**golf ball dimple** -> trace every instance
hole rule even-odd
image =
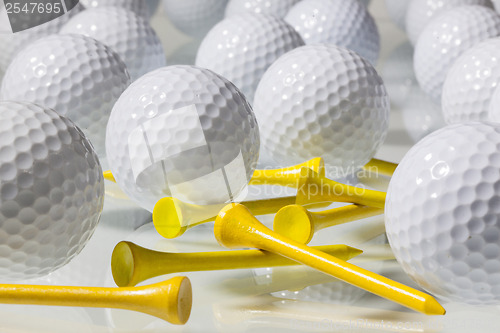
[[[491,98],[500,79],[500,38],[493,38],[485,41],[470,49],[460,56],[449,71],[443,88],[442,105],[444,117],[447,123],[453,123],[471,121],[488,120],[489,116],[489,109]]]
[[[257,89],[254,104],[254,109],[260,125],[263,147],[278,162],[284,166],[301,163],[305,160],[320,156],[324,158],[329,176],[336,179],[343,178],[368,162],[385,140],[388,128],[390,104],[383,81],[370,63],[351,50],[331,45],[307,45],[289,52],[277,60],[264,75]]]
[[[386,230],[392,250],[405,271],[422,287],[435,295],[448,300],[476,304],[500,303],[500,185],[500,153],[497,148],[500,144],[500,125],[492,123],[473,122],[448,126],[429,135],[414,146],[401,161],[389,185],[385,210]]]
[[[104,156],[105,150],[105,130],[109,115],[115,102],[129,84],[130,80],[126,67],[118,55],[107,46],[91,38],[81,35],[53,35],[38,40],[19,52],[6,71],[2,84],[1,95],[3,99],[30,101],[53,109],[60,114],[67,117],[78,125],[92,142],[99,156]]]
[[[154,2],[151,0],[138,0],[140,1],[134,0],[80,0],[80,3],[84,5],[87,8],[95,8],[100,7],[115,6],[124,8],[134,12],[135,13],[140,16],[147,18],[150,16],[149,13],[148,2]]]
[[[280,18],[284,18],[287,13],[294,5],[301,0],[230,0],[226,8],[225,16],[227,17],[231,16],[245,13],[249,12],[257,14],[264,14],[273,15]]]
[[[500,124],[500,90],[498,84],[497,86],[494,90],[490,100],[490,104],[488,108],[488,119],[495,122],[499,122]]]
[[[8,33],[3,31],[9,30],[8,26],[3,27],[3,24],[9,25],[7,22],[0,22],[0,26],[2,27],[2,33],[0,33],[0,45],[2,46],[2,50],[0,53],[0,73],[5,71],[16,54],[31,43],[41,38],[58,33],[62,26],[75,15],[82,11],[84,7],[80,5],[76,5],[70,12],[46,23],[17,33]],[[7,16],[4,8],[0,5],[0,16]]]
[[[406,30],[408,37],[413,45],[415,45],[420,35],[429,22],[434,18],[447,11],[453,8],[466,5],[478,5],[485,6],[491,9],[494,8],[490,0],[423,0],[410,0],[408,7],[406,18]]]
[[[443,85],[449,70],[457,59],[467,50],[483,41],[500,35],[500,16],[493,10],[483,6],[462,6],[447,11],[438,16],[428,24],[421,34],[415,47],[414,60],[414,68],[417,79],[423,91],[430,96],[435,103],[441,103]]]
[[[264,73],[274,61],[282,55],[295,48],[305,44],[299,34],[285,21],[269,15],[247,13],[227,18],[216,25],[205,37],[199,48],[196,60],[196,66],[210,69],[226,78],[236,85],[245,95],[248,100],[252,101],[258,84]]]
[[[191,66],[169,66],[149,73],[134,82],[122,95],[115,105],[108,124],[106,136],[106,147],[109,164],[117,182],[127,195],[150,212],[159,199],[171,196],[183,201],[198,204],[221,204],[243,194],[254,171],[259,152],[259,130],[252,109],[241,92],[229,81],[209,70]]]
[[[124,8],[110,6],[108,7],[100,7],[88,9],[79,14],[74,17],[62,27],[60,33],[65,34],[82,34],[95,39],[110,47],[119,55],[126,65],[132,80],[133,81],[146,73],[166,65],[166,56],[160,41],[154,30],[145,19]]]
[[[377,27],[373,18],[366,9],[366,7],[356,0],[303,0],[296,4],[285,17],[286,21],[291,24],[302,37],[306,44],[313,44],[317,43],[338,45],[353,50],[373,64],[377,62],[380,49],[380,39]]]
[[[385,0],[388,12],[392,20],[400,29],[405,30],[406,18],[408,7],[411,0]]]
[[[228,0],[205,0],[201,1],[197,0],[163,0],[163,4],[165,12],[176,28],[190,36],[197,38],[203,38],[213,26],[223,19]]]
[[[104,191],[104,181],[101,167],[92,146],[82,133],[72,122],[53,111],[34,104],[21,102],[1,101],[0,106],[0,254],[0,275],[4,279],[20,280],[45,275],[66,264],[81,251],[93,233],[97,225],[103,205]]]

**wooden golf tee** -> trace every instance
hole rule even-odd
[[[0,285],[0,303],[9,304],[18,304],[87,307],[112,308],[130,310],[145,313],[162,319],[174,324],[181,325],[186,323],[190,315],[192,303],[192,291],[189,279],[185,277],[175,277],[167,281],[142,287],[118,288],[79,287],[59,286],[23,285],[10,285],[4,284]]]
[[[296,205],[289,205],[279,210],[274,219],[273,230],[277,233],[301,243],[305,244],[309,243],[316,232],[322,229],[366,218],[383,214],[384,210],[380,208],[356,205],[350,205],[320,212],[311,212],[302,206]]]
[[[120,287],[133,286],[141,282],[154,277],[172,273],[185,272],[253,268],[298,265],[293,261],[269,252],[254,250],[227,251],[188,253],[171,253],[159,252],[143,248],[133,243],[124,241],[117,244],[113,252],[111,262],[112,272],[115,283]],[[321,251],[335,256],[344,260],[348,260],[362,253],[362,251],[345,245],[331,245],[316,247]]]
[[[371,161],[366,164],[363,168],[365,170],[369,172],[372,172],[386,176],[391,177],[394,173],[398,165],[394,163],[381,160],[377,159],[372,159]]]
[[[306,265],[370,292],[422,313],[430,315],[445,315],[445,309],[431,296],[392,280],[356,266],[337,258],[280,235],[268,229],[255,218],[246,207],[238,204],[228,204],[219,214],[215,222],[214,233],[217,240],[221,245],[230,248],[251,247],[273,252]]]
[[[214,221],[218,213],[226,204],[202,205],[197,205],[185,203],[177,199],[169,197],[161,199],[157,202],[153,210],[153,221],[155,228],[160,235],[169,239],[175,238],[180,236],[190,229],[201,224]],[[245,206],[255,215],[259,215],[274,214],[282,208],[288,205],[295,204],[297,197],[284,197],[280,198],[266,199],[241,202],[241,204]],[[317,208],[329,206],[329,202],[314,203],[312,202],[303,202],[303,204],[310,208]]]
[[[303,205],[309,202],[346,202],[379,208],[384,208],[385,205],[386,193],[343,184],[329,179],[308,168],[301,168],[299,184],[297,190],[297,196],[296,205]]]

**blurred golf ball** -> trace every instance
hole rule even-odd
[[[254,171],[259,151],[259,131],[252,109],[241,92],[226,79],[208,70],[190,66],[170,66],[148,73],[132,84],[122,95],[113,108],[106,134],[106,148],[111,169],[118,183],[127,195],[151,212],[158,199],[171,196],[183,201],[200,204],[223,203],[237,197],[246,187]]]
[[[422,287],[434,294],[445,299],[473,304],[500,303],[500,153],[498,149],[500,142],[500,126],[496,124],[475,122],[448,126],[429,135],[414,146],[401,161],[392,179],[388,190],[385,213],[387,234],[393,251],[404,270]]]
[[[275,16],[279,18],[283,18],[293,6],[301,0],[230,0],[226,8],[225,17],[251,12],[257,14],[266,14]]]
[[[488,119],[495,122],[500,122],[500,90],[497,84],[497,86],[494,90],[490,100],[490,104],[488,108]]]
[[[493,38],[485,41],[467,51],[457,59],[449,71],[444,84],[443,89],[442,104],[444,116],[447,123],[452,123],[483,120],[488,120],[489,116],[489,108],[492,96],[500,79],[500,38]]]
[[[49,109],[33,104],[21,102],[1,101],[0,107],[0,276],[4,279],[22,279],[31,278],[47,274],[66,264],[81,251],[93,233],[97,225],[103,205],[104,191],[104,181],[101,167],[92,146],[82,133],[72,122]]]
[[[154,30],[145,19],[124,8],[108,6],[110,7],[100,7],[88,9],[79,14],[74,17],[62,27],[60,33],[67,34],[82,34],[95,39],[110,47],[119,55],[126,65],[132,80],[133,81],[150,71],[165,66],[166,62],[166,56],[160,41]]]
[[[80,3],[84,5],[87,8],[93,8],[111,6],[115,6],[124,8],[134,12],[138,15],[146,18],[150,17],[150,10],[147,3],[150,2],[154,2],[154,0],[93,0],[80,0]]]
[[[303,0],[296,4],[285,17],[286,21],[291,24],[302,37],[306,44],[322,43],[340,46],[353,50],[373,64],[376,63],[379,55],[380,45],[378,30],[374,20],[367,10],[366,7],[356,0]]]
[[[225,77],[237,86],[244,94],[249,101],[253,100],[256,88],[262,76],[272,63],[282,55],[295,48],[304,45],[302,38],[289,24],[282,20],[270,15],[246,13],[241,15],[232,16],[218,23],[205,37],[199,48],[196,60],[197,66],[209,69]]]
[[[415,45],[420,35],[429,22],[440,14],[457,7],[467,5],[478,5],[485,6],[491,9],[494,8],[490,0],[424,0],[410,0],[408,7],[406,18],[406,30],[408,37],[413,45]]]
[[[105,149],[104,145],[105,130],[109,115],[115,102],[129,84],[130,80],[126,67],[118,55],[107,46],[91,38],[81,35],[54,35],[37,40],[19,52],[8,68],[5,74],[0,95],[4,99],[28,101],[56,110],[60,115],[68,117],[80,127],[91,141],[100,157],[104,157]]]
[[[457,59],[467,50],[485,40],[500,35],[500,16],[493,10],[483,6],[461,6],[449,10],[438,16],[427,25],[421,34],[415,47],[414,62],[414,67],[417,79],[423,91],[427,93],[435,103],[441,103],[443,85],[449,70]]]
[[[212,27],[224,18],[225,9],[228,2],[228,0],[205,0],[201,1],[197,0],[163,0],[164,9],[166,14],[175,27],[186,34],[196,38],[201,38],[207,34]]]
[[[59,32],[60,28],[75,15],[82,11],[85,7],[78,5],[67,13],[53,20],[41,25],[14,34],[5,32],[0,33],[0,43],[2,50],[0,53],[0,73],[5,71],[16,54],[26,46],[39,39]],[[0,22],[3,31],[9,30],[9,27],[3,25],[9,25],[8,20],[4,22]],[[0,6],[0,16],[7,16],[4,6]]]
[[[305,160],[320,156],[325,159],[328,174],[333,178],[342,178],[366,164],[374,155],[385,139],[388,129],[390,103],[383,81],[370,63],[352,51],[332,45],[307,45],[289,52],[277,60],[264,75],[257,89],[254,104],[254,109],[260,125],[263,148],[278,162],[284,166],[301,163]]]

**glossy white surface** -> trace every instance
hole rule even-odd
[[[405,26],[408,37],[412,44],[416,44],[420,35],[429,22],[434,18],[447,11],[453,8],[466,5],[478,5],[485,6],[489,8],[494,8],[490,0],[410,0],[407,11],[407,14],[405,20]]]
[[[461,122],[485,120],[489,120],[489,110],[491,99],[500,79],[500,38],[493,38],[485,41],[467,51],[459,57],[448,72],[443,88],[442,104],[443,112],[446,122],[450,124]]]
[[[123,8],[114,6],[98,7],[88,9],[77,15],[67,22],[60,30],[60,34],[81,34],[95,39],[110,47],[119,55],[126,65],[132,81],[153,70],[166,65],[166,56],[160,41],[155,32],[151,27],[146,19],[133,13],[133,12]]]
[[[196,59],[196,66],[209,69],[221,75],[236,85],[250,102],[252,103],[257,86],[267,69],[282,55],[304,44],[304,42],[298,33],[287,23],[283,20],[270,15],[247,13],[224,19],[211,29],[200,45]]]
[[[332,44],[348,48],[356,52],[375,65],[378,59],[380,46],[378,29],[372,17],[365,7],[358,0],[303,0],[290,9],[289,13],[285,16],[285,20],[293,26],[302,37],[307,44],[324,43]]]
[[[485,40],[500,35],[500,16],[493,10],[483,6],[463,6],[448,10],[427,25],[421,34],[415,47],[414,60],[414,67],[417,79],[423,91],[427,93],[435,103],[441,103],[442,89],[447,73],[457,59],[467,50]]]
[[[153,0],[94,0],[80,0],[80,3],[84,5],[87,8],[93,8],[111,6],[116,6],[125,8],[134,12],[138,15],[148,18],[149,14],[149,7],[146,2],[156,2]]]
[[[72,122],[53,111],[33,104],[16,102],[2,101],[0,105],[0,221],[0,275],[3,281],[23,279],[46,275],[66,264],[81,251],[92,235],[98,223],[103,206],[104,196],[104,181],[101,167],[92,146],[80,130]]]
[[[192,66],[169,66],[149,73],[133,83],[122,95],[113,108],[106,131],[106,148],[109,165],[118,183],[124,192],[146,209],[152,211],[156,202],[162,198],[172,196],[185,202],[201,204],[220,204],[235,198],[244,190],[254,171],[259,151],[259,130],[251,107],[238,89],[230,82],[211,71]]]
[[[226,8],[225,15],[227,17],[231,16],[245,13],[250,12],[257,14],[264,14],[273,15],[280,18],[284,18],[287,13],[294,5],[301,0],[230,0]]]
[[[77,124],[91,141],[100,157],[104,157],[105,151],[104,139],[107,122],[113,106],[117,99],[130,83],[130,78],[125,65],[116,53],[107,46],[91,38],[80,35],[51,35],[32,43],[17,54],[5,73],[0,94],[0,98],[33,102],[53,109],[60,114],[65,116]]]
[[[389,185],[385,211],[387,235],[393,251],[404,270],[422,287],[433,294],[445,299],[473,304],[500,304],[500,188],[500,154],[497,149],[500,144],[500,125],[492,123],[469,123],[448,126],[429,135],[414,146],[401,161]]]
[[[352,51],[332,45],[323,45],[317,44],[300,47],[288,53],[276,61],[263,76],[255,95],[254,110],[261,128],[262,146],[280,165],[293,165],[321,155],[325,160],[328,174],[335,179],[343,178],[368,162],[374,155],[386,137],[390,111],[389,98],[382,80],[370,63]]]

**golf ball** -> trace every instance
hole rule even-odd
[[[467,5],[478,5],[485,6],[492,9],[493,6],[490,0],[423,0],[410,0],[408,7],[406,18],[406,30],[408,37],[413,45],[415,45],[420,35],[429,22],[440,14],[457,7]]]
[[[209,30],[216,24],[224,18],[225,9],[228,2],[228,0],[205,0],[201,1],[197,0],[163,0],[164,10],[167,15],[176,28],[190,36],[197,38],[201,38],[206,35]]]
[[[103,205],[104,191],[104,181],[101,167],[92,146],[82,133],[72,122],[49,109],[33,104],[21,102],[1,101],[0,106],[0,255],[0,276],[4,279],[24,279],[45,275],[66,264],[83,249],[97,225]]]
[[[301,163],[305,160],[320,156],[325,159],[328,175],[335,179],[343,178],[367,163],[383,143],[387,134],[390,110],[390,102],[383,81],[370,63],[351,50],[331,45],[307,45],[289,52],[277,60],[264,75],[257,89],[254,104],[255,112],[260,125],[263,147],[278,162],[284,166]]]
[[[498,149],[500,142],[500,125],[492,123],[473,122],[448,126],[429,135],[414,146],[401,161],[390,183],[385,209],[386,229],[392,250],[405,271],[422,287],[434,294],[448,300],[477,304],[500,303],[500,153]]]
[[[123,7],[124,8],[132,11],[138,15],[146,18],[149,17],[149,9],[147,3],[152,0],[139,0],[141,1],[133,0],[80,0],[80,3],[84,5],[87,8],[91,8],[111,6]]]
[[[490,104],[488,108],[488,119],[495,122],[500,122],[500,90],[497,85],[497,87],[493,92],[492,96],[491,97]]]
[[[488,120],[488,115],[491,98],[500,79],[500,38],[493,38],[485,41],[467,51],[459,57],[449,71],[443,88],[442,105],[444,117],[447,123],[453,123],[471,121]]]
[[[302,38],[289,24],[282,20],[270,15],[246,13],[225,19],[216,25],[205,37],[199,48],[196,60],[196,66],[210,69],[226,78],[236,85],[244,94],[249,101],[253,100],[256,88],[262,76],[272,63],[282,55],[295,48],[304,45]]]
[[[148,3],[147,4],[148,12],[148,17],[150,17],[150,18],[155,14],[158,9],[160,1],[161,0],[148,0],[144,2]]]
[[[46,23],[27,30],[15,33],[8,33],[4,32],[0,33],[0,44],[2,48],[2,52],[0,52],[0,72],[5,72],[10,63],[16,54],[22,49],[33,42],[41,38],[58,33],[61,27],[72,17],[84,9],[82,5],[78,5],[66,14]],[[0,17],[6,16],[5,9],[0,5]],[[4,28],[8,31],[7,27]]]
[[[119,55],[126,65],[132,80],[133,81],[148,72],[166,65],[166,56],[160,41],[154,30],[145,19],[124,8],[108,6],[110,7],[100,7],[88,9],[77,15],[62,27],[60,33],[67,34],[82,34],[95,39],[110,47]]]
[[[243,193],[254,171],[259,151],[259,131],[252,109],[241,92],[229,81],[209,70],[191,66],[169,66],[150,72],[133,83],[122,95],[113,108],[106,133],[106,147],[109,164],[118,184],[128,196],[150,212],[160,198],[172,196],[183,201],[198,204],[223,203]]]
[[[322,43],[338,45],[352,50],[356,52],[373,64],[376,63],[379,55],[380,45],[378,30],[374,20],[367,10],[366,7],[356,0],[303,0],[296,4],[285,17],[286,21],[291,24],[302,37],[306,44]]]
[[[429,95],[435,103],[441,103],[442,89],[447,73],[457,59],[470,48],[489,38],[495,37],[500,34],[500,16],[493,10],[483,6],[462,6],[446,11],[428,24],[420,36],[415,48],[414,61],[414,67],[417,79],[424,92]]]
[[[406,19],[407,11],[410,0],[385,0],[388,12],[392,20],[400,29],[405,30]]]
[[[226,8],[225,16],[227,17],[231,16],[245,13],[250,12],[257,14],[264,14],[273,15],[280,18],[284,18],[287,13],[294,5],[301,0],[230,0]]]
[[[69,118],[81,128],[94,145],[99,156],[104,156],[105,131],[110,112],[115,102],[129,84],[130,80],[126,67],[118,55],[107,46],[91,38],[81,35],[54,35],[37,40],[19,52],[6,71],[3,82],[0,96],[4,99],[30,101],[53,109],[60,114]]]

